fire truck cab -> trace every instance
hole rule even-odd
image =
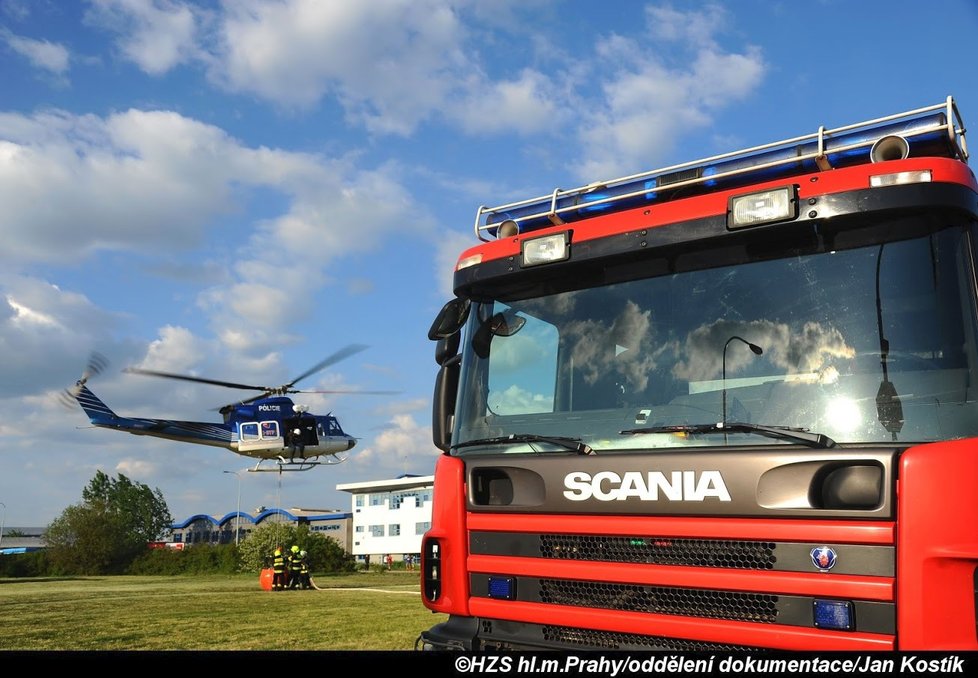
[[[423,602],[450,619],[424,632],[418,642],[429,649],[733,650],[759,648],[814,650],[978,649],[975,606],[978,581],[978,412],[978,184],[967,163],[964,123],[952,97],[936,105],[635,175],[478,210],[474,230],[480,243],[460,254],[454,276],[455,294],[430,327],[439,369],[434,393],[433,436],[443,453],[436,466],[432,524],[422,543]]]

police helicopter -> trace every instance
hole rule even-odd
[[[347,452],[356,445],[357,439],[345,432],[334,414],[315,415],[308,412],[308,406],[296,404],[287,395],[298,393],[323,393],[392,394],[396,391],[300,390],[293,387],[300,381],[368,347],[354,343],[329,356],[287,383],[277,386],[251,385],[131,367],[123,372],[222,386],[237,389],[260,391],[259,395],[225,405],[218,410],[223,416],[223,423],[127,417],[116,414],[87,387],[88,380],[103,371],[109,363],[104,357],[94,352],[80,379],[64,392],[68,402],[77,401],[94,426],[183,442],[227,448],[237,454],[259,460],[251,471],[305,471],[321,465],[334,465],[345,461]],[[265,461],[273,462],[270,467],[261,467]]]

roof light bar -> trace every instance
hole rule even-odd
[[[621,210],[666,200],[679,188],[683,197],[716,187],[729,188],[806,173],[891,159],[903,155],[902,144],[907,144],[906,154],[912,157],[937,156],[968,160],[964,124],[953,98],[949,96],[943,103],[833,129],[820,128],[815,133],[607,181],[594,182],[571,190],[556,189],[547,195],[493,207],[480,206],[475,219],[475,233],[480,240],[509,236],[515,230],[522,233],[586,218],[600,212]],[[877,144],[888,136],[885,153]]]

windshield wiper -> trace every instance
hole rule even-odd
[[[729,422],[725,423],[686,425],[669,425],[623,430],[618,433],[623,434],[680,433],[696,434],[719,433],[752,433],[777,439],[797,442],[814,448],[831,448],[836,446],[836,442],[824,434],[812,433],[807,429],[782,426],[769,426],[739,422]]]
[[[578,438],[559,436],[546,436],[534,434],[525,433],[521,434],[512,434],[505,436],[493,437],[466,441],[453,445],[452,449],[475,446],[514,443],[547,443],[586,455],[591,455],[595,454],[592,448]]]

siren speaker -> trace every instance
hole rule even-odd
[[[502,222],[497,229],[497,238],[501,239],[515,236],[519,234],[519,226],[516,221],[510,219]]]
[[[909,144],[905,138],[895,135],[890,135],[881,138],[874,143],[870,152],[870,157],[873,163],[879,162],[904,159],[908,157],[909,153]]]

